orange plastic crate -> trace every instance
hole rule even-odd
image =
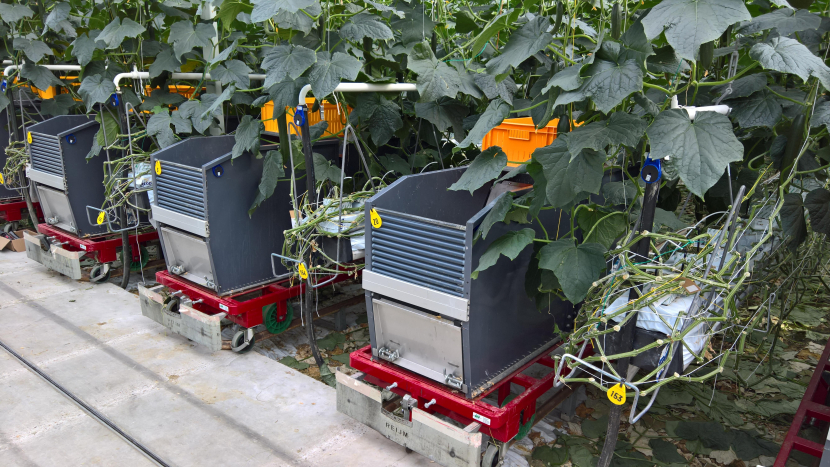
[[[337,135],[344,130],[348,115],[344,108],[343,104],[340,104],[340,112],[338,113],[336,105],[326,102],[320,102],[326,123],[328,121],[328,128],[322,137],[327,137]],[[273,119],[273,101],[269,101],[262,107],[261,114],[261,118],[264,124],[266,132],[275,133],[279,133],[277,120]],[[314,98],[306,98],[306,104],[309,108],[308,117],[309,126],[313,125],[321,121],[320,112],[312,112],[311,109],[315,100]],[[286,107],[289,121],[293,121],[295,111],[295,107]],[[289,124],[289,132],[296,135],[296,130]],[[351,112],[351,107],[347,109]]]
[[[536,129],[531,117],[506,119],[499,125],[486,134],[482,142],[482,150],[498,145],[508,156],[508,166],[518,166],[522,162],[529,160],[533,151],[538,148],[550,145],[556,138],[559,119],[553,119],[544,128]]]

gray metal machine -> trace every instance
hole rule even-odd
[[[569,329],[575,315],[575,307],[571,303],[554,300],[540,311],[525,291],[525,277],[534,249],[528,246],[513,262],[502,256],[496,265],[471,278],[481,256],[490,244],[506,232],[526,228],[530,225],[495,223],[485,239],[476,239],[479,226],[500,196],[510,191],[520,194],[531,187],[527,184],[512,182],[489,183],[474,192],[448,190],[461,177],[466,167],[403,177],[366,202],[366,218],[370,219],[373,208],[381,219],[380,227],[366,228],[366,267],[363,273],[373,357],[385,360],[461,391],[472,398],[547,349],[557,338],[554,328]],[[539,217],[550,234],[569,230],[569,217],[558,210],[544,210]],[[537,225],[537,237],[544,236]]]
[[[89,222],[86,206],[101,206],[105,198],[105,190],[103,184],[106,158],[100,153],[91,159],[86,159],[100,125],[93,117],[82,115],[58,116],[31,126],[27,130],[26,138],[30,153],[31,167],[28,177],[37,184],[37,190],[45,220],[49,224],[81,237],[103,234],[107,232],[107,225]]]
[[[276,271],[272,271],[271,252],[282,250],[284,231],[291,228],[290,208],[277,209],[280,202],[288,203],[290,183],[278,183],[273,195],[249,217],[248,210],[256,196],[264,162],[248,151],[231,161],[231,151],[236,140],[233,135],[208,137],[192,137],[157,152],[152,156],[154,196],[152,203],[153,220],[158,223],[158,230],[169,272],[214,291],[219,295],[227,295],[273,281],[275,274],[287,274],[287,270],[280,264],[275,265]]]

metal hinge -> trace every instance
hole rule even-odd
[[[179,265],[174,265],[176,266],[172,266],[170,270],[172,274],[180,275],[184,274],[185,270],[183,266]]]
[[[445,384],[446,384],[455,389],[461,389],[463,385],[463,383],[462,379],[454,375],[450,374],[448,374],[445,378]]]
[[[382,359],[386,360],[390,362],[393,362],[400,358],[399,348],[393,351],[385,347],[378,348],[378,356]]]

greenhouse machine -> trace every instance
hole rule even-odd
[[[114,173],[111,165],[125,155],[121,151],[111,150],[104,131],[105,146],[90,157],[100,126],[94,117],[87,115],[65,115],[54,117],[26,128],[26,142],[32,164],[27,175],[35,185],[46,222],[38,225],[38,234],[25,233],[27,256],[49,268],[77,280],[87,277],[92,282],[105,282],[110,276],[112,263],[119,259],[118,253],[121,249],[122,277],[121,287],[126,287],[133,264],[141,266],[146,258],[146,251],[143,246],[158,239],[154,230],[146,228],[149,224],[141,206],[147,206],[146,195],[136,190],[131,203],[107,207],[104,180],[129,176],[122,172]],[[122,113],[117,96],[113,96],[108,105],[101,105],[101,112],[111,113],[113,107],[117,113],[117,121],[123,126],[126,113]],[[48,69],[64,71],[80,71],[82,67],[75,65],[51,65]],[[83,270],[89,259],[92,263],[89,272]],[[6,74],[15,67],[6,67]]]
[[[0,111],[0,145],[3,149],[0,159],[0,217],[4,222],[2,236],[17,237],[16,232],[19,228],[19,223],[22,219],[24,209],[29,212],[32,225],[38,225],[43,218],[36,191],[26,176],[27,165],[13,163],[14,167],[6,168],[8,157],[16,151],[24,152],[25,148],[21,134],[25,134],[27,121],[38,122],[43,120],[34,97],[21,87],[15,97],[5,77],[0,85],[0,92],[9,95],[9,104]],[[42,90],[32,89],[37,95],[44,94]],[[11,65],[12,61],[6,60],[3,65]],[[26,158],[16,158],[22,161]]]
[[[156,281],[161,285],[151,288],[139,287],[142,313],[179,334],[216,351],[225,348],[242,353],[250,351],[256,342],[255,327],[264,325],[268,333],[278,334],[287,330],[292,323],[293,313],[289,300],[302,294],[305,289],[304,284],[292,280],[292,275],[283,265],[272,265],[269,256],[272,251],[283,249],[283,232],[292,227],[289,184],[278,184],[273,195],[249,216],[248,211],[263,172],[263,159],[247,151],[231,161],[235,137],[231,135],[188,138],[156,152],[151,156],[153,194],[152,215],[158,231],[167,269],[156,274]],[[150,73],[134,71],[115,77],[116,90],[121,79],[148,79]],[[202,79],[202,73],[173,73],[172,79]],[[231,326],[225,326],[230,339],[223,339],[223,320],[231,321]],[[265,75],[251,74],[250,80],[263,80]],[[261,149],[276,149],[278,145],[268,145]]]

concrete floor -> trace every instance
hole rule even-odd
[[[335,411],[335,390],[256,352],[240,355],[227,351],[211,353],[181,337],[167,333],[164,328],[141,315],[137,297],[111,284],[95,285],[68,280],[27,259],[24,253],[0,252],[0,339],[172,466],[413,466],[436,465],[416,453],[407,454],[403,448]],[[84,412],[0,348],[0,466],[152,465],[143,455]]]

